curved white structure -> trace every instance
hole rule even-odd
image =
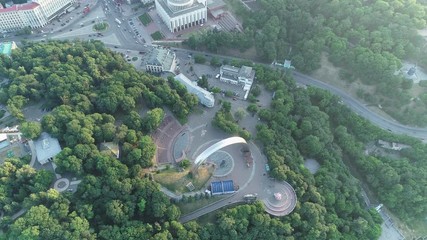
[[[170,9],[174,11],[177,11],[185,9],[191,7],[193,4],[193,0],[167,0],[167,3]]]
[[[225,139],[218,142],[214,144],[205,150],[197,157],[195,161],[194,160],[195,165],[199,165],[203,162],[212,154],[220,149],[225,148],[223,147],[229,146],[235,144],[242,143],[247,144],[246,140],[240,137],[231,137],[226,139]]]

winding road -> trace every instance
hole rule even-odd
[[[295,71],[294,70],[293,75],[297,83],[316,87],[327,90],[336,95],[340,96],[345,104],[356,113],[361,116],[365,118],[371,122],[379,127],[399,134],[403,134],[414,137],[419,138],[424,140],[427,139],[427,128],[419,128],[403,125],[395,121],[387,119],[381,116],[367,108],[364,104],[353,98],[342,90],[334,86],[325,83],[311,77]]]

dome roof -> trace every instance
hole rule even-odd
[[[170,9],[174,11],[184,9],[191,6],[192,5],[194,0],[167,0],[167,3]]]

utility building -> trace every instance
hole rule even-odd
[[[246,100],[255,77],[255,70],[251,69],[253,67],[243,66],[240,68],[228,65],[223,65],[220,69],[220,81],[236,85],[240,85],[242,86],[245,93],[244,99]]]

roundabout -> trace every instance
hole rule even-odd
[[[54,184],[54,189],[58,191],[58,192],[62,192],[66,190],[70,185],[70,181],[66,178],[61,178],[57,180]]]

